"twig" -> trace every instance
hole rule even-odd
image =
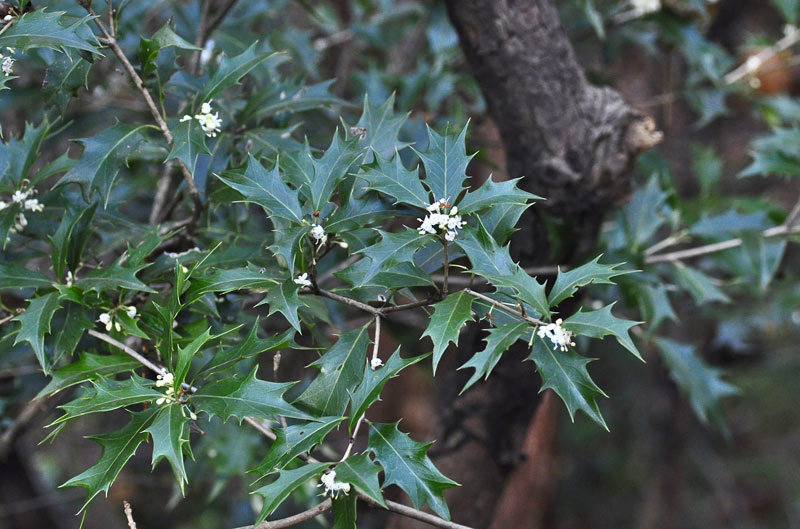
[[[533,325],[543,325],[546,323],[541,320],[534,318],[523,313],[489,297],[483,294],[474,291],[470,289],[465,289],[462,291],[489,303],[496,307],[515,315],[532,324]]]
[[[378,315],[375,318],[375,326],[374,341],[372,355],[371,364],[374,364],[379,358],[379,347],[381,328],[381,319]]]
[[[408,310],[419,307],[428,305],[436,301],[441,299],[441,295],[437,297],[429,297],[423,300],[399,305],[382,307],[380,310],[381,314],[384,315],[390,313]]]
[[[714,253],[741,246],[743,242],[741,238],[734,238],[728,240],[692,248],[656,255],[651,255],[645,258],[645,264],[652,264],[662,262],[673,262],[685,259]],[[763,237],[768,238],[784,235],[788,235],[800,233],[800,226],[787,227],[786,225],[782,225],[765,230],[761,233]]]
[[[376,316],[381,316],[381,310],[356,300],[339,295],[320,288],[317,288],[315,292],[317,294],[335,301],[355,307],[370,313]]]
[[[654,244],[648,248],[644,251],[644,255],[647,256],[654,254],[666,248],[674,245],[678,243],[685,238],[688,234],[688,230],[681,230],[681,231],[662,240]]]
[[[9,315],[0,319],[0,325],[2,325],[14,318],[16,315],[12,313],[12,314]]]
[[[446,239],[443,244],[444,253],[443,266],[443,283],[442,292],[443,296],[446,296],[448,292],[448,285],[449,265],[448,242]]]
[[[3,33],[13,24],[14,20],[12,20],[8,22],[0,29],[0,36]]]
[[[390,500],[386,500],[388,510],[407,517],[421,521],[430,525],[444,529],[474,529],[468,526],[445,520],[441,518]],[[359,493],[359,497],[364,500],[373,507],[381,507],[368,497]]]
[[[790,31],[781,39],[773,45],[760,51],[760,52],[747,58],[743,63],[723,77],[723,81],[729,85],[735,83],[748,76],[757,73],[759,68],[775,56],[779,54],[800,41],[800,30],[795,28]]]
[[[87,12],[95,17],[95,22],[103,35],[102,42],[110,48],[116,56],[142,96],[152,116],[167,142],[169,147],[173,147],[174,139],[165,120],[148,90],[145,86],[143,81],[134,68],[113,36],[109,32],[96,14],[87,0],[78,0]],[[194,204],[193,221],[196,221],[200,213],[205,208],[191,172],[179,158],[177,161]]]
[[[471,284],[481,284],[487,282],[484,278],[472,275],[449,275],[449,285],[454,286],[468,286]],[[546,275],[545,276],[558,274],[559,266],[537,266],[535,267],[528,267],[524,268],[526,273],[532,276]],[[444,280],[444,275],[432,275],[431,278],[434,282],[439,282]],[[566,265],[560,265],[561,271],[566,271],[570,268]]]
[[[137,529],[137,525],[133,518],[132,511],[129,501],[123,501],[124,511],[127,521],[129,529]]]
[[[278,529],[290,527],[311,519],[328,510],[332,507],[332,500],[329,498],[321,503],[305,511],[279,520],[262,522],[258,527],[252,525],[240,527],[235,529]]]

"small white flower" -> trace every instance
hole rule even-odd
[[[219,112],[212,113],[211,101],[202,103],[200,113],[194,116],[200,123],[201,127],[208,137],[215,137],[221,129],[222,122],[219,116]]]
[[[159,405],[161,405],[165,403],[166,402],[166,398],[165,397],[161,397],[156,400],[156,404]]]
[[[156,384],[157,387],[172,386],[174,385],[174,376],[172,373],[168,372],[163,374],[158,374]]]
[[[210,102],[206,102],[202,103],[201,108],[201,114],[207,114],[211,113],[212,108],[210,104],[212,100],[208,101]]]
[[[78,279],[74,276],[72,271],[68,269],[66,276],[66,286],[72,286],[74,281]]]
[[[4,210],[9,204],[3,201],[0,201],[0,211]]]
[[[559,349],[562,351],[567,351],[569,346],[575,346],[575,344],[572,340],[572,333],[562,327],[563,320],[560,318],[556,320],[556,322],[541,326],[537,333],[540,338],[548,338],[553,344],[553,349]]]
[[[334,498],[338,496],[341,492],[346,495],[350,492],[350,484],[336,481],[336,474],[335,470],[330,470],[320,477],[320,483],[316,487],[324,487],[323,496],[329,495]]]
[[[113,321],[111,315],[106,312],[101,313],[97,321],[104,324],[106,331],[110,331],[113,325]]]
[[[420,235],[440,233],[444,235],[444,239],[451,242],[455,240],[459,230],[463,228],[464,222],[458,212],[458,208],[450,205],[445,199],[439,199],[425,208],[430,212],[424,219],[417,219],[422,224],[417,228]]]
[[[130,306],[125,309],[127,314],[130,318],[135,318],[137,314],[137,308],[134,306]]]
[[[0,66],[3,72],[7,76],[13,75],[13,66],[15,62],[15,59],[11,57],[4,57]]]
[[[313,286],[311,282],[308,278],[308,273],[304,273],[299,275],[298,276],[298,277],[294,279],[294,282],[299,285],[308,287]]]
[[[13,193],[12,197],[12,201],[16,203],[20,203],[26,200],[30,193],[30,191],[17,190]]]
[[[38,199],[26,199],[24,203],[24,209],[29,210],[35,212],[41,212],[44,208],[43,204],[39,203]]]
[[[197,415],[192,411],[190,411],[189,414],[191,419],[196,421],[197,419]]]
[[[213,39],[209,39],[201,53],[200,60],[201,64],[205,65],[209,62],[212,57],[215,45],[215,41]]]
[[[314,224],[311,230],[310,234],[318,243],[323,244],[326,242],[327,238],[324,228],[320,225]]]
[[[661,4],[660,0],[630,0],[631,7],[636,14],[640,16],[655,12],[661,9]]]
[[[190,121],[193,119],[192,116],[188,115],[185,115],[178,121],[183,122]]]
[[[384,365],[381,359],[377,357],[375,357],[371,359],[370,364],[372,370],[376,370]]]

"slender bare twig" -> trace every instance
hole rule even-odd
[[[380,310],[381,314],[384,315],[395,312],[404,311],[420,307],[429,305],[434,302],[442,299],[441,296],[434,296],[415,302],[398,305],[382,307]]]
[[[647,256],[652,255],[666,248],[679,243],[688,235],[688,230],[681,230],[679,232],[669,236],[654,244],[644,251],[644,255]]]
[[[442,292],[443,296],[446,296],[448,292],[449,261],[448,242],[446,239],[443,244],[444,253],[443,266],[443,281]]]
[[[424,522],[430,525],[444,529],[473,529],[471,527],[443,519],[438,517],[393,501],[386,500],[388,510],[401,515]],[[359,493],[359,497],[371,506],[378,508],[381,507],[367,496]]]
[[[532,325],[543,325],[546,323],[541,320],[532,317],[525,314],[485,295],[474,291],[470,289],[465,289],[462,291],[491,304],[496,307],[515,315],[521,318]]]
[[[661,262],[673,262],[718,252],[741,246],[743,241],[740,237],[710,244],[662,254],[651,255],[645,258],[645,264],[653,264]],[[761,233],[763,237],[767,238],[800,233],[800,226],[787,227],[786,225],[782,225],[765,230]]]
[[[133,518],[132,509],[128,501],[123,501],[124,511],[127,521],[129,529],[137,529],[137,525]]]
[[[317,505],[305,511],[279,520],[271,521],[266,521],[257,526],[250,525],[237,528],[235,529],[280,529],[290,527],[311,519],[328,510],[332,507],[332,501],[330,498]]]
[[[345,297],[323,289],[317,288],[315,293],[341,303],[349,305],[360,309],[370,313],[376,316],[381,316],[381,310],[371,306],[353,299]]]
[[[761,66],[777,55],[781,53],[795,44],[800,40],[800,30],[793,28],[781,39],[772,46],[765,48],[758,53],[749,57],[741,64],[723,77],[723,81],[727,84],[733,84],[750,75],[756,74]]]
[[[131,63],[127,58],[117,41],[97,16],[90,4],[87,0],[78,0],[87,12],[95,17],[94,21],[103,35],[101,42],[109,47],[116,56],[142,96],[153,118],[171,149],[175,140],[164,118],[149,91]],[[205,208],[190,170],[179,158],[177,162],[180,168],[190,194],[195,206],[193,214],[194,222],[198,218],[200,213]]]
[[[381,328],[381,319],[378,315],[375,318],[375,325],[374,342],[373,346],[371,364],[374,365],[379,358],[379,348]]]

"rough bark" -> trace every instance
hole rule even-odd
[[[487,102],[490,114],[500,131],[506,151],[508,174],[513,177],[524,176],[523,188],[547,199],[541,206],[549,213],[572,221],[575,232],[580,234],[579,245],[583,251],[595,241],[598,221],[606,211],[624,201],[630,192],[629,171],[637,155],[659,142],[661,138],[652,120],[628,106],[617,92],[607,87],[596,87],[589,83],[576,59],[570,42],[562,27],[557,10],[550,0],[447,0],[450,18],[458,33],[463,51]],[[519,257],[525,261],[537,259],[535,255],[527,255],[523,252]],[[525,228],[532,229],[533,215],[528,215]],[[541,247],[535,251],[541,257]]]
[[[628,197],[630,189],[629,172],[637,155],[662,140],[652,120],[628,106],[614,89],[591,86],[577,61],[554,4],[547,0],[447,0],[448,14],[459,35],[462,49],[487,101],[489,112],[500,132],[506,152],[507,171],[510,177],[524,177],[519,187],[548,199],[536,208],[562,220],[574,239],[565,245],[573,252],[559,256],[561,263],[577,259],[594,246],[603,215]],[[477,527],[509,523],[528,499],[537,508],[507,527],[543,527],[546,503],[527,496],[552,491],[552,468],[538,459],[552,456],[557,399],[545,400],[538,421],[533,416],[540,383],[530,363],[519,364],[527,352],[520,347],[508,352],[487,383],[479,385],[460,398],[455,398],[466,376],[463,371],[448,376],[440,396],[439,452],[435,461],[445,473],[463,484],[447,495],[455,520]],[[511,251],[523,266],[541,264],[552,259],[540,210],[530,210],[523,217]],[[458,366],[483,347],[480,332],[465,334],[456,361]],[[507,485],[512,481],[525,484],[523,491]],[[525,469],[535,468],[536,472],[526,475]]]

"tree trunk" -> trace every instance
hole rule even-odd
[[[547,0],[447,0],[448,14],[459,35],[462,49],[487,101],[489,112],[500,132],[505,148],[509,177],[524,177],[519,187],[548,199],[525,213],[511,246],[512,254],[524,266],[553,262],[539,210],[563,220],[572,240],[562,246],[572,250],[556,257],[562,264],[579,259],[594,247],[603,215],[626,199],[630,190],[629,172],[637,155],[658,143],[661,138],[652,121],[627,105],[615,90],[590,85],[576,59],[554,4]],[[454,519],[474,527],[498,526],[516,520],[512,527],[543,527],[547,499],[530,497],[551,492],[553,478],[546,461],[536,460],[552,457],[555,426],[554,411],[563,405],[556,399],[545,399],[537,418],[532,419],[540,383],[530,362],[520,365],[528,350],[517,346],[508,352],[487,383],[479,384],[460,398],[456,397],[467,375],[449,368],[440,397],[439,448],[434,448],[437,466],[463,486],[447,494]],[[463,337],[457,360],[458,366],[483,347],[480,332],[470,332]],[[537,509],[519,518],[521,499],[530,501]],[[526,490],[506,486],[513,480]],[[537,469],[525,477],[525,468]],[[415,526],[404,522],[401,527]]]

